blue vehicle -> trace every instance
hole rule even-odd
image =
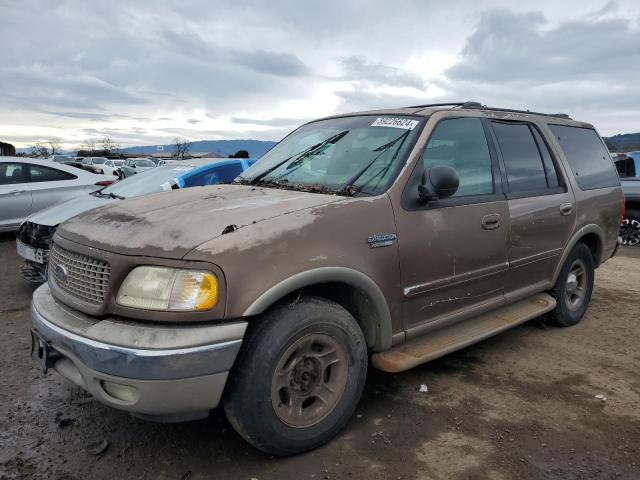
[[[98,191],[77,197],[65,202],[40,211],[29,217],[21,224],[17,233],[17,251],[25,260],[21,270],[22,277],[29,281],[38,283],[46,281],[49,247],[57,226],[65,220],[81,213],[115,201],[171,190],[231,182],[241,173],[249,168],[256,160],[250,159],[196,159],[172,162],[124,179]]]

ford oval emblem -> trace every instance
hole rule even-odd
[[[55,268],[55,274],[57,279],[61,281],[65,281],[68,273],[66,267],[63,265],[58,264]]]

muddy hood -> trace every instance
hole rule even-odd
[[[61,224],[56,234],[69,240],[93,247],[126,255],[151,256],[167,258],[181,258],[200,244],[232,231],[244,229],[249,226],[267,219],[304,209],[318,206],[337,201],[344,197],[286,190],[232,185],[222,185],[190,188],[119,201],[81,214]]]

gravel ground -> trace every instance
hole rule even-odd
[[[0,237],[0,478],[85,479],[292,479],[636,479],[640,478],[640,249],[624,250],[597,270],[596,287],[588,314],[580,325],[567,329],[545,328],[536,320],[406,373],[391,375],[372,370],[356,416],[335,440],[316,451],[286,459],[275,459],[250,448],[230,427],[221,411],[216,411],[206,420],[181,424],[151,424],[101,405],[61,380],[54,372],[44,377],[29,361],[29,302],[33,287],[22,281],[17,274],[19,263],[11,234]],[[428,385],[428,392],[420,392],[420,385]]]

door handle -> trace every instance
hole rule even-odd
[[[561,205],[560,206],[560,211],[561,215],[565,216],[570,215],[573,211],[573,204],[571,203],[565,203]]]
[[[498,229],[501,225],[501,216],[496,213],[492,214],[489,214],[482,217],[481,225],[483,229],[487,230]]]

